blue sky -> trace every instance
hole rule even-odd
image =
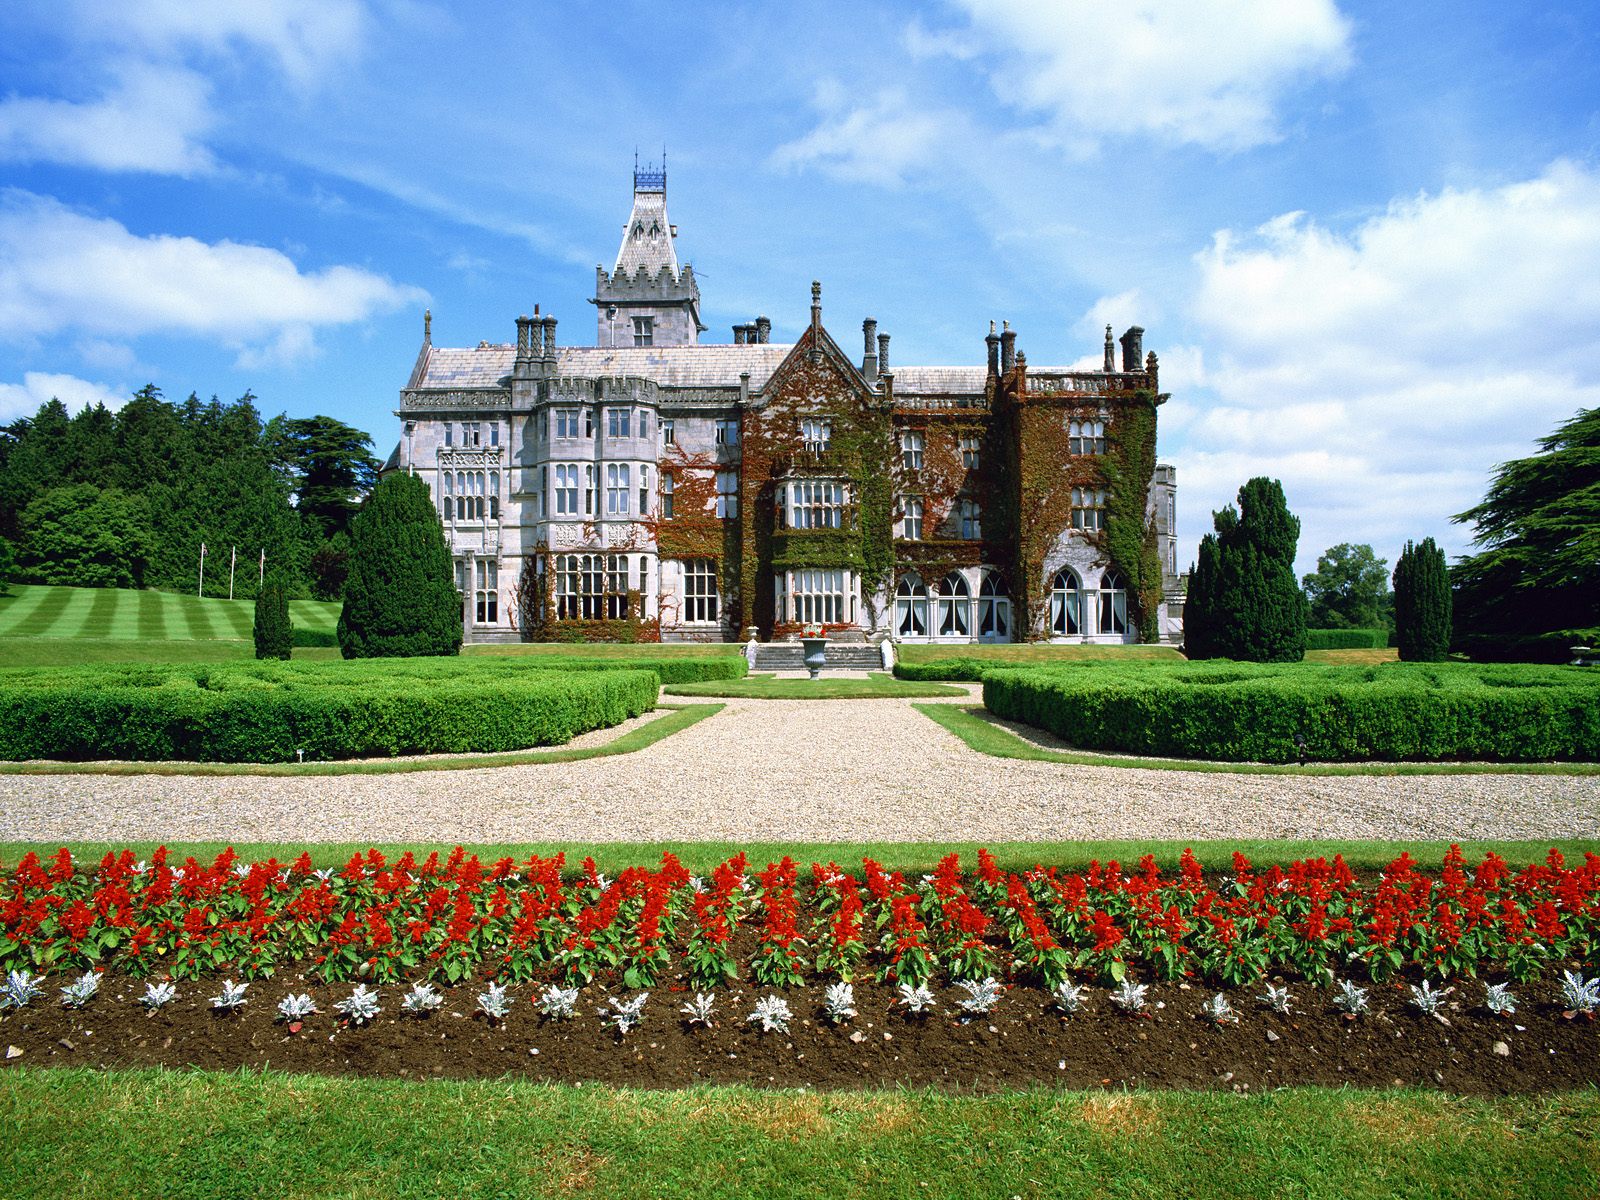
[[[1336,3],[1332,0],[1136,0],[1109,6],[1056,0],[954,0],[921,4],[432,4],[411,0],[23,0],[0,7],[0,421],[49,398],[113,403],[152,380],[170,396],[256,393],[266,414],[326,412],[369,431],[383,454],[398,437],[393,410],[431,305],[439,344],[512,340],[514,317],[538,304],[558,317],[563,342],[592,341],[592,267],[615,259],[635,151],[669,153],[669,209],[700,279],[710,339],[763,312],[787,341],[806,318],[811,279],[824,281],[824,321],[850,347],[864,315],[877,316],[899,363],[980,363],[989,319],[1009,319],[1034,364],[1097,361],[1104,323],[1142,324],[1163,365],[1162,459],[1179,467],[1181,558],[1248,476],[1280,477],[1303,524],[1301,570],[1337,541],[1370,542],[1391,564],[1405,538],[1431,535],[1460,553],[1469,535],[1447,517],[1481,498],[1491,469],[1600,396],[1600,15],[1596,4]]]

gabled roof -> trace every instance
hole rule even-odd
[[[631,376],[649,379],[664,387],[738,387],[741,373],[749,372],[751,388],[760,389],[793,347],[788,344],[745,344],[609,348],[595,347],[563,347],[556,350],[555,377],[585,378]],[[490,345],[476,348],[429,348],[419,377],[414,377],[409,387],[428,389],[483,389],[504,387],[514,368],[515,350],[512,346]]]
[[[675,282],[681,277],[673,243],[673,231],[667,215],[664,185],[660,190],[641,190],[636,183],[630,217],[624,231],[613,274],[634,275],[641,271],[653,277],[666,267]]]

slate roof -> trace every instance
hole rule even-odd
[[[648,275],[655,276],[665,267],[675,281],[679,278],[679,267],[674,248],[670,222],[667,215],[664,191],[641,191],[636,188],[630,217],[624,232],[613,274],[634,274],[642,270]]]

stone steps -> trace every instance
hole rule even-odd
[[[862,670],[874,671],[883,669],[881,653],[877,646],[868,644],[830,644],[825,649],[825,669]],[[753,669],[758,672],[773,671],[794,671],[805,670],[803,647],[798,643],[772,643],[758,645]]]

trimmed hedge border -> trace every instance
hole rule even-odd
[[[138,666],[0,672],[0,760],[290,762],[302,750],[309,761],[442,753],[490,753],[564,743],[579,733],[616,724],[655,707],[660,679],[650,670],[504,672],[416,669],[413,664],[429,660],[365,660],[360,663],[256,663],[245,666]]]
[[[1343,628],[1339,629],[1307,629],[1306,650],[1373,649],[1381,649],[1389,647],[1391,634],[1387,628]]]
[[[1467,664],[1385,664],[1374,668],[1294,664],[1271,666],[1217,661],[1178,668],[1151,665],[1132,671],[1105,668],[990,669],[983,674],[984,704],[993,714],[1048,730],[1079,748],[1217,761],[1290,763],[1301,757],[1296,737],[1304,738],[1306,758],[1321,761],[1600,761],[1600,670],[1553,667],[1477,667]]]
[[[624,669],[648,670],[654,673],[663,685],[739,679],[748,675],[748,662],[742,654],[735,656],[704,657],[620,658],[568,658],[560,655],[518,657],[506,656],[508,661],[514,661],[521,669],[585,672]],[[474,664],[488,659],[473,657]]]
[[[909,681],[981,682],[985,673],[999,669],[1052,669],[1048,667],[1013,666],[999,661],[958,657],[919,663],[896,661],[892,672],[896,678]]]

